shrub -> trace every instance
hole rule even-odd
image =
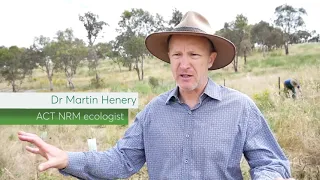
[[[275,106],[271,98],[270,97],[270,92],[267,90],[265,90],[261,93],[257,93],[253,95],[253,99],[254,99],[257,105],[262,111],[266,111],[274,108]]]
[[[282,52],[278,51],[272,51],[272,53],[271,51],[269,55],[272,57],[279,56],[283,55],[282,54]]]
[[[62,79],[58,78],[57,79],[53,79],[52,81],[53,85],[57,87],[62,86],[64,86],[66,83],[66,81]],[[47,80],[47,85],[49,83]]]
[[[159,84],[159,80],[155,77],[150,77],[149,80],[149,84],[154,88],[156,88]]]
[[[100,88],[105,87],[105,83],[103,78],[99,78],[98,82],[95,77],[91,79],[90,82],[90,86],[96,88],[96,89]]]

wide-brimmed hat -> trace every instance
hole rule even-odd
[[[226,66],[232,62],[235,56],[236,49],[233,43],[229,40],[223,37],[214,34],[214,32],[209,23],[207,19],[200,14],[196,12],[192,11],[188,11],[183,17],[179,24],[174,27],[173,30],[161,32],[156,32],[152,33],[146,37],[145,42],[146,47],[150,53],[159,59],[170,64],[170,60],[168,54],[168,39],[170,35],[178,34],[191,35],[202,36],[208,38],[212,43],[217,53],[217,56],[213,64],[208,70],[213,70],[222,68]]]

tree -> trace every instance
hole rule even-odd
[[[236,19],[233,24],[233,31],[235,34],[235,42],[234,42],[237,48],[236,62],[238,63],[238,56],[244,56],[244,62],[246,65],[246,60],[248,48],[249,47],[250,49],[251,45],[249,40],[250,36],[250,32],[248,28],[248,18],[241,14],[236,16]],[[235,67],[235,71],[237,72],[237,67]]]
[[[32,47],[36,53],[36,55],[35,59],[37,62],[38,66],[42,71],[46,73],[49,83],[50,92],[51,91],[53,91],[53,81],[52,83],[54,72],[57,68],[57,64],[54,60],[53,57],[55,52],[54,48],[57,48],[51,42],[50,38],[40,35],[40,36],[35,38],[33,43]]]
[[[266,45],[267,45],[269,50],[273,49],[272,48],[272,47],[277,48],[279,48],[283,46],[284,44],[283,37],[283,33],[281,29],[273,27],[271,31],[271,33],[269,37],[268,39],[267,37]]]
[[[121,71],[121,65],[124,65],[125,62],[127,62],[121,54],[122,50],[121,52],[121,47],[119,47],[119,44],[115,41],[113,40],[109,42],[109,46],[111,46],[111,50],[109,52],[108,56],[111,60],[112,58],[113,63],[117,64],[120,71],[121,73],[122,69]]]
[[[156,13],[155,17],[154,15],[153,26],[153,30],[151,31],[157,31],[155,32],[162,31],[166,30],[166,28],[165,24],[168,23],[164,20],[163,16],[159,15],[161,14]]]
[[[58,64],[58,69],[63,71],[64,72],[69,85],[70,89],[74,90],[74,85],[72,81],[72,79],[76,73],[78,68],[83,60],[84,60],[88,53],[87,48],[84,41],[74,37],[72,29],[67,29],[64,31],[58,31],[57,34],[57,40],[56,45],[57,47],[55,57],[56,61]]]
[[[287,55],[289,54],[289,50],[288,45],[290,42],[290,36],[295,32],[296,32],[298,28],[304,26],[304,21],[302,17],[302,16],[307,14],[306,10],[302,8],[295,8],[290,5],[284,4],[275,8],[275,16],[276,14],[275,24],[283,30],[284,34],[283,38],[285,47],[285,54]]]
[[[311,33],[307,32],[309,31],[303,30],[298,30],[298,31],[290,35],[290,42],[296,44],[300,43],[307,42],[310,37],[311,37]]]
[[[132,8],[130,11],[126,10],[121,14],[121,19],[118,24],[120,26],[117,30],[119,34],[116,38],[117,47],[120,51],[121,55],[126,62],[125,63],[131,71],[132,66],[137,72],[139,80],[143,80],[144,77],[143,62],[148,53],[144,45],[144,40],[147,35],[156,30],[153,26],[157,23],[157,28],[163,28],[162,21],[162,16],[155,17],[147,11],[145,11],[142,9],[138,9]]]
[[[244,59],[244,65],[248,64],[247,63],[247,57],[248,55],[251,51],[252,43],[251,45],[250,38],[246,38],[244,39],[240,42],[240,44],[239,55],[243,57]]]
[[[265,52],[268,51],[269,51],[273,48],[279,47],[283,45],[282,37],[282,33],[281,29],[277,28],[274,27],[267,22],[263,21],[261,21],[258,23],[253,25],[253,26],[250,33],[251,35],[251,41],[252,43],[256,43],[263,46],[263,56],[265,56]]]
[[[244,62],[246,65],[247,59],[247,55],[250,50],[251,50],[250,31],[250,26],[248,26],[248,21],[247,19],[244,15],[240,14],[238,16],[237,14],[235,21],[229,22],[231,23],[226,23],[224,24],[224,28],[216,32],[216,34],[226,38],[228,39],[234,43],[236,47],[236,56],[233,62],[234,71],[237,72],[238,70],[238,59],[239,55],[244,57]]]
[[[153,15],[149,12],[144,10],[140,8],[132,8],[131,11],[125,10],[121,15],[121,19],[118,24],[120,28],[116,29],[118,30],[119,34],[124,34],[127,36],[125,37],[131,36],[133,35],[146,37],[146,36],[157,29],[154,28],[155,20],[155,19]],[[163,18],[159,15],[158,19],[162,19]]]
[[[144,46],[144,38],[140,36],[131,36],[129,40],[127,40],[124,44],[124,48],[130,59],[134,59],[134,69],[136,70],[138,77],[139,80],[143,80],[144,76],[143,66],[144,60],[144,55],[146,51],[145,47]],[[140,62],[140,66],[139,68],[139,64]]]
[[[87,32],[87,36],[89,43],[89,48],[90,46],[89,53],[89,68],[95,72],[96,76],[96,83],[99,84],[100,80],[100,78],[98,74],[97,68],[99,65],[99,59],[97,56],[94,44],[99,34],[103,29],[104,25],[108,26],[110,25],[103,21],[99,21],[99,16],[91,12],[88,12],[84,14],[84,16],[79,15],[79,19],[83,24]]]
[[[101,43],[97,43],[95,46],[96,51],[97,53],[97,57],[100,59],[104,59],[108,58],[110,54],[112,49],[112,45],[108,43],[107,43],[99,42]]]
[[[269,39],[271,35],[272,28],[268,23],[264,21],[260,21],[259,23],[255,24],[252,28],[250,34],[251,32],[252,42],[253,42],[263,46],[263,55],[265,55],[265,51],[267,44],[268,37]]]
[[[34,51],[30,48],[20,48],[16,46],[12,46],[8,48],[1,48],[0,51],[0,73],[4,80],[11,84],[13,92],[17,92],[17,86],[18,86],[17,82],[20,81],[20,85],[21,85],[23,80],[26,76],[31,74],[33,69],[35,68],[35,64],[33,60]]]
[[[216,34],[230,40],[232,42],[236,45],[235,43],[237,42],[237,37],[235,32],[234,31],[234,22],[230,22],[230,23],[225,22],[224,27],[215,33]],[[234,71],[237,72],[238,70],[238,59],[236,54],[235,60],[234,58],[232,65],[233,64]]]
[[[319,42],[320,40],[320,34],[317,34],[315,30],[314,30],[312,31],[311,32],[311,36],[309,40],[307,41],[310,42]]]
[[[174,10],[173,8],[172,17],[168,24],[169,24],[169,27],[171,24],[171,27],[168,28],[171,29],[175,26],[179,24],[183,17],[183,16],[182,12],[175,8]]]

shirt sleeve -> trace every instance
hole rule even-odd
[[[143,139],[143,123],[145,111],[142,111],[137,114],[136,118],[133,123],[125,133],[123,138],[118,141],[114,147],[105,151],[101,152],[97,151],[81,152],[68,152],[68,156],[69,160],[68,165],[66,168],[59,170],[60,173],[66,176],[71,176],[75,177],[79,179],[108,179],[127,178],[137,172],[141,169],[145,162],[145,157]]]
[[[244,148],[244,155],[250,167],[250,175],[253,180],[261,180],[259,179],[268,180],[273,180],[278,177],[287,178],[291,177],[290,170],[290,166],[289,162],[277,141],[276,140],[267,122],[260,111],[252,100],[249,104],[247,115],[247,119],[248,127],[246,136],[246,140]]]

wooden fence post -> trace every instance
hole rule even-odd
[[[279,94],[280,95],[281,88],[280,85],[280,77],[278,77],[278,82]]]

